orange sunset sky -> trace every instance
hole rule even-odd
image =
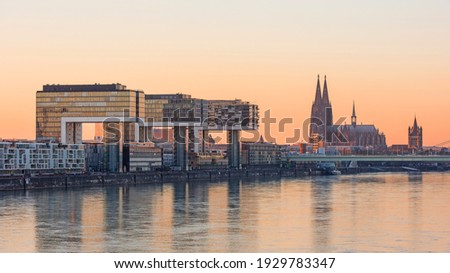
[[[0,138],[35,138],[35,92],[45,84],[108,83],[122,83],[133,89],[141,89],[148,93],[172,93],[181,92],[208,99],[229,99],[240,98],[260,105],[261,112],[270,108],[274,117],[294,117],[295,127],[300,128],[303,120],[309,117],[314,96],[317,74],[326,75],[335,118],[351,115],[352,101],[356,102],[358,122],[373,123],[386,134],[388,144],[407,143],[407,128],[412,125],[415,114],[424,131],[424,145],[431,146],[450,141],[450,0],[414,1],[371,1],[345,0],[341,1],[257,0],[200,0],[196,1],[176,0],[95,0],[62,1],[56,0],[0,0],[0,7]],[[274,134],[279,142],[283,142],[283,134]]]

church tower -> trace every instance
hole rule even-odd
[[[418,150],[422,149],[423,145],[422,127],[420,127],[418,126],[416,117],[415,116],[413,127],[408,127],[408,148],[411,149]]]
[[[320,110],[322,106],[322,93],[320,83],[320,76],[318,75],[317,83],[316,87],[315,98],[313,102],[311,110],[310,128],[310,133],[309,135],[311,144],[312,143],[318,143],[320,140],[322,134],[321,134],[323,122],[322,115]]]
[[[324,84],[323,95],[322,99],[322,103],[325,113],[325,118],[324,122],[326,125],[327,126],[332,126],[333,124],[333,118],[332,107],[329,98],[328,92],[326,75],[325,74]]]
[[[320,82],[320,76],[318,75],[315,97],[315,99],[312,105],[311,113],[310,128],[310,142],[313,143],[324,141],[326,137],[327,133],[327,128],[333,126],[333,118],[332,107],[329,98],[326,76],[324,82],[323,95],[322,92]]]

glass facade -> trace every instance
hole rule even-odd
[[[203,138],[208,136],[208,130],[253,130],[258,129],[258,106],[241,100],[208,100],[193,98],[189,95],[183,94],[155,94],[145,95],[143,91],[131,90],[120,84],[95,84],[91,85],[45,85],[42,90],[36,93],[36,141],[52,140],[64,143],[82,143],[82,123],[102,122],[104,127],[104,136],[95,135],[107,145],[105,152],[105,164],[108,171],[117,172],[124,168],[123,143],[149,141],[151,137],[152,122],[158,122],[158,127],[166,127],[175,126],[173,132],[176,145],[173,148],[175,165],[185,168],[195,153],[205,152],[205,143]],[[233,166],[239,166],[239,138],[232,143]],[[136,131],[136,122],[144,121],[148,123],[148,127],[140,126]],[[184,124],[164,124],[164,122],[179,122]],[[124,123],[122,118],[132,118]],[[240,135],[234,132],[235,138]]]
[[[88,117],[97,117],[101,118],[118,117],[144,117],[145,113],[145,97],[142,91],[129,90],[124,86],[119,84],[107,85],[45,85],[42,91],[37,91],[36,96],[36,140],[53,139],[57,141],[61,141],[61,117],[75,117],[79,118]],[[68,125],[68,136],[73,138],[70,142],[76,143],[80,141],[81,133],[81,126],[73,125]]]
[[[150,122],[161,122],[163,121],[164,113],[164,105],[168,104],[170,100],[166,99],[146,99],[145,102],[145,115],[147,120],[145,121]]]
[[[182,122],[202,122],[206,130],[208,126],[214,127],[219,126],[232,126],[237,124],[241,125],[244,130],[253,130],[258,128],[259,114],[259,110],[257,105],[247,102],[239,100],[207,100],[191,98],[191,95],[182,94],[164,95],[146,95],[145,99],[146,117],[147,121],[161,122],[165,121]]]

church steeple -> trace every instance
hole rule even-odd
[[[356,126],[357,122],[356,112],[355,107],[355,103],[353,100],[353,109],[351,119],[352,126]]]
[[[314,104],[319,104],[322,100],[321,90],[320,81],[320,75],[318,75],[316,91]]]
[[[408,127],[408,147],[413,149],[418,150],[422,149],[423,145],[423,131],[422,127],[419,127],[417,122],[416,115],[414,118],[414,123],[412,127]]]
[[[330,102],[329,100],[327,84],[326,76],[325,74],[324,84],[323,95],[322,100],[324,105],[326,106],[330,106]]]

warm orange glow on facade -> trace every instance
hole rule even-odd
[[[368,3],[357,1],[291,1],[281,4],[269,1],[254,6],[249,3],[224,2],[207,5],[189,5],[182,1],[172,4],[166,2],[110,5],[108,1],[103,0],[87,4],[85,0],[73,5],[51,1],[28,1],[27,6],[20,1],[9,1],[0,4],[0,19],[2,40],[9,42],[0,44],[0,74],[2,78],[2,90],[0,94],[0,138],[35,138],[35,92],[43,85],[49,83],[66,83],[121,82],[143,90],[146,94],[182,92],[206,99],[230,99],[239,98],[259,105],[261,113],[269,108],[277,118],[292,117],[295,123],[277,135],[282,139],[309,117],[315,89],[314,77],[318,74],[330,75],[329,83],[335,118],[346,116],[350,122],[353,99],[358,102],[358,119],[364,123],[376,124],[386,135],[388,145],[408,143],[406,129],[410,126],[411,118],[416,112],[424,129],[424,147],[450,141],[450,131],[447,125],[450,114],[450,82],[448,76],[450,69],[450,18],[447,13],[450,8],[449,1],[411,1],[406,8],[403,4],[385,0]]]

